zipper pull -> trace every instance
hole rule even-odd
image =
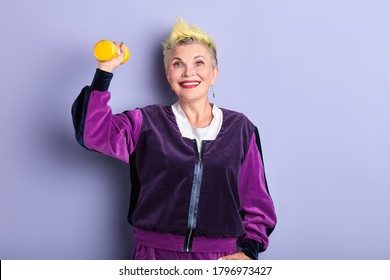
[[[199,163],[201,167],[202,165],[202,159],[203,153],[204,141],[201,141],[200,146],[201,144],[200,148],[199,157]]]

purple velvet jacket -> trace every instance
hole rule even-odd
[[[199,154],[195,140],[182,137],[170,106],[153,105],[119,114],[113,115],[111,109],[107,104],[110,98],[108,86],[112,76],[97,70],[92,86],[84,88],[74,103],[72,109],[73,120],[77,138],[80,144],[89,150],[112,156],[130,164],[132,187],[129,214],[129,222],[137,228],[145,230],[185,235],[184,251],[191,251],[192,239],[197,236],[219,237],[236,237],[245,254],[257,259],[257,253],[265,250],[268,245],[268,237],[276,225],[276,217],[273,205],[268,189],[264,170],[259,136],[256,128],[243,114],[221,108],[223,115],[222,127],[216,139],[212,141],[202,141],[202,148]]]

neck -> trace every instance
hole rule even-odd
[[[206,127],[209,126],[213,118],[212,111],[212,105],[208,100],[193,102],[185,102],[180,100],[179,103],[182,109],[186,115],[189,122],[191,126],[198,128]]]

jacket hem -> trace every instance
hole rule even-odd
[[[183,252],[183,245],[185,242],[185,235],[177,235],[168,233],[164,233],[135,229],[134,232],[135,243],[154,248],[179,252]],[[195,236],[192,241],[192,245],[191,252],[217,252],[236,251],[236,238],[222,238],[198,237]]]

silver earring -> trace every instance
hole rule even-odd
[[[213,98],[215,98],[215,94],[213,86],[212,85],[212,90]]]

